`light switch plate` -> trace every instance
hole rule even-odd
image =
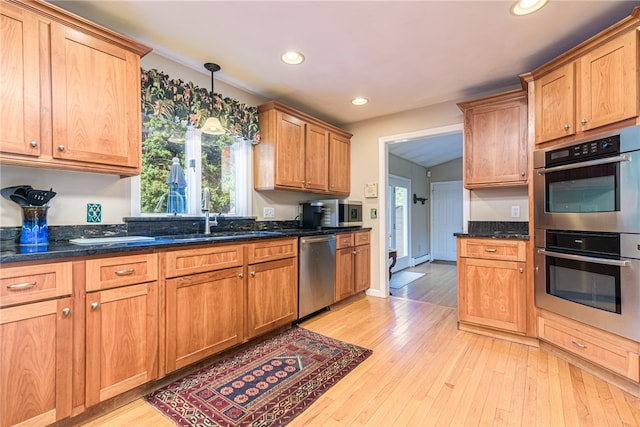
[[[97,223],[101,222],[102,218],[101,213],[101,204],[97,203],[87,203],[87,214],[86,221],[89,223]]]

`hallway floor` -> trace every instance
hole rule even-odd
[[[424,273],[424,275],[418,279],[399,289],[390,289],[392,297],[395,297],[452,307],[457,307],[457,269],[455,263],[446,261],[434,261],[420,264],[415,267],[406,269],[401,271],[406,271]]]

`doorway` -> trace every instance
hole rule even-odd
[[[376,263],[378,274],[376,274],[380,281],[379,286],[372,279],[372,288],[367,292],[371,295],[385,297],[389,297],[389,288],[388,273],[389,261],[388,257],[389,241],[389,231],[388,210],[390,194],[389,193],[389,184],[388,167],[389,157],[388,146],[393,143],[409,141],[421,138],[426,138],[449,135],[463,132],[463,123],[411,132],[392,135],[379,138],[379,146],[378,179],[381,185],[379,187],[380,207],[386,207],[378,210],[378,218],[380,222],[377,239],[380,245],[380,249],[377,254],[378,258]],[[468,190],[463,190],[463,206],[462,213],[464,221],[468,220],[469,214],[469,197]]]
[[[431,243],[431,260],[456,261],[456,238],[454,234],[463,230],[463,186],[462,181],[448,181],[444,182],[435,182],[431,183]]]
[[[399,176],[389,175],[388,197],[387,212],[389,236],[388,245],[389,249],[395,249],[397,253],[396,264],[392,271],[395,272],[406,268],[410,266],[411,253],[410,252],[411,243],[410,238],[410,230],[411,222],[409,194],[411,194],[411,180]]]

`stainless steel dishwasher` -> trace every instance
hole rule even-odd
[[[299,277],[298,320],[331,305],[334,300],[335,268],[336,240],[335,234],[304,237],[299,237]]]

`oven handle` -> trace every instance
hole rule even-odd
[[[592,257],[570,254],[561,253],[552,251],[548,251],[544,249],[538,249],[536,253],[551,256],[559,258],[577,261],[591,262],[592,263],[609,265],[623,267],[631,267],[631,261],[627,260],[616,260],[601,258]]]
[[[604,164],[613,163],[631,160],[631,155],[627,154],[622,154],[622,155],[593,160],[577,163],[558,166],[547,168],[542,168],[536,171],[538,174],[542,174],[573,169]]]

